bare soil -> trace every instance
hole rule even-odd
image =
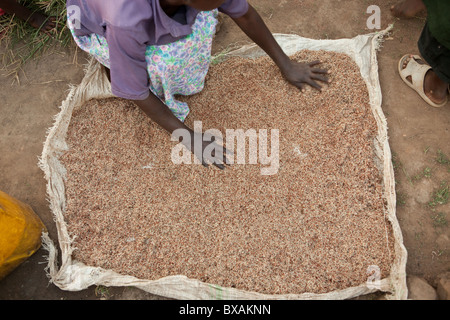
[[[450,157],[450,103],[439,109],[428,106],[418,95],[405,85],[398,75],[397,68],[398,60],[406,53],[418,54],[417,41],[425,21],[424,16],[407,20],[399,20],[392,17],[389,9],[397,0],[375,0],[371,2],[344,0],[339,1],[289,0],[274,1],[264,0],[253,0],[252,2],[273,33],[292,33],[311,38],[322,39],[348,38],[373,31],[366,28],[367,7],[372,4],[380,6],[382,19],[380,28],[385,29],[390,23],[395,23],[393,32],[385,42],[378,56],[380,79],[383,97],[382,107],[388,120],[390,145],[393,152],[398,195],[397,214],[408,253],[407,274],[421,276],[435,286],[436,275],[450,270],[448,226],[450,203],[440,204],[436,202],[435,192],[441,190],[442,181],[450,182],[449,164],[445,163],[443,155]],[[58,113],[61,101],[65,99],[70,84],[78,84],[83,77],[83,68],[87,55],[72,47],[51,52],[25,66],[19,76],[20,83],[13,77],[1,76],[0,109],[0,190],[30,205],[41,218],[49,230],[50,237],[57,243],[57,234],[46,196],[46,182],[37,164],[48,129],[53,124],[53,117]],[[23,299],[37,300],[44,299],[65,299],[82,300],[108,299],[162,299],[134,288],[104,288],[92,287],[79,292],[66,292],[49,283],[44,270],[46,263],[44,249],[40,250],[0,282],[0,300]],[[220,31],[215,38],[213,53],[218,53],[228,48],[249,43],[249,39],[226,16]]]

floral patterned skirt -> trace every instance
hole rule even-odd
[[[191,34],[175,42],[165,45],[158,45],[148,46],[146,52],[147,69],[150,81],[150,90],[160,99],[164,102],[178,119],[184,121],[189,113],[189,108],[187,103],[176,100],[174,95],[192,95],[200,92],[203,88],[206,75],[208,71],[211,58],[211,49],[216,27],[218,11],[216,10],[199,13],[193,26]],[[83,50],[94,56],[98,61],[106,67],[110,69],[109,52],[108,45],[105,38],[95,33],[87,36],[76,36],[74,33],[74,27],[71,23],[71,19],[68,19],[68,26],[72,33],[74,39],[78,46]]]

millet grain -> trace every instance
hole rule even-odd
[[[261,165],[233,165],[222,171],[214,167],[205,168],[200,165],[175,165],[170,161],[171,149],[178,143],[170,141],[169,135],[149,119],[131,102],[117,98],[91,100],[74,111],[67,135],[69,150],[60,157],[67,170],[65,218],[70,232],[75,237],[73,257],[88,265],[101,267],[145,279],[156,279],[172,275],[182,275],[217,285],[268,294],[302,293],[306,292],[323,293],[359,285],[367,280],[367,268],[371,265],[379,265],[382,278],[389,276],[394,251],[391,225],[385,216],[385,201],[383,197],[382,170],[376,165],[373,141],[377,134],[377,125],[372,113],[366,86],[355,63],[344,54],[321,51],[301,51],[292,58],[301,61],[321,60],[330,71],[331,85],[324,85],[322,94],[312,88],[303,93],[284,80],[275,65],[267,57],[255,59],[233,58],[210,68],[204,90],[197,95],[179,98],[188,102],[191,110],[186,122],[191,128],[195,120],[202,120],[203,130],[214,128],[225,133],[225,129],[278,129],[280,134],[280,167],[277,174],[265,177],[260,174]]]

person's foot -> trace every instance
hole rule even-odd
[[[441,104],[446,101],[448,93],[448,84],[441,80],[431,68],[426,74],[424,80],[424,91],[427,96],[436,104]],[[408,63],[413,57],[411,54],[410,57],[406,58],[402,65],[403,70],[407,67]],[[416,59],[417,63],[422,64],[426,63],[420,59]],[[412,82],[411,76],[407,76],[405,80]]]
[[[38,12],[33,12],[30,16],[27,21],[31,26],[49,35],[51,35],[52,30],[54,30],[56,26],[56,18],[54,17],[49,17],[43,14]]]
[[[427,9],[426,8],[426,7],[422,0],[403,0],[395,5],[391,6],[391,12],[394,17],[401,18],[410,18],[414,17],[421,12]]]

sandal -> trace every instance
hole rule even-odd
[[[424,64],[420,64],[415,60],[422,59],[417,55],[413,55],[407,65],[404,69],[402,67],[405,60],[411,56],[408,54],[403,56],[400,60],[398,64],[398,69],[400,76],[407,85],[414,90],[430,105],[434,107],[442,107],[447,104],[448,100],[447,97],[443,103],[439,104],[434,103],[424,92],[424,79],[426,74],[428,70],[433,69],[428,65]],[[411,75],[411,82],[406,78]]]

